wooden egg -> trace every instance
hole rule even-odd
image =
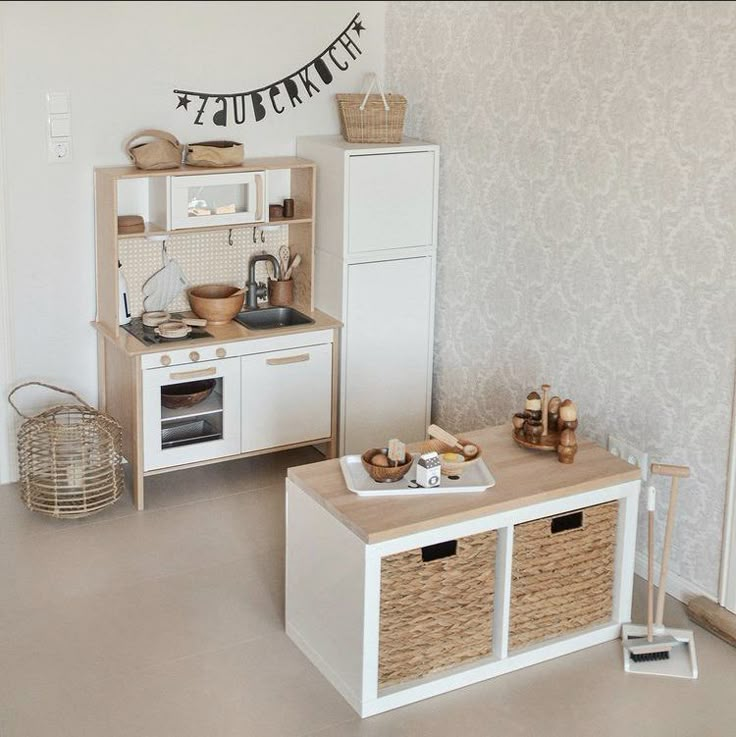
[[[564,421],[573,421],[577,419],[577,408],[575,404],[571,400],[567,399],[560,405],[559,414],[560,418]]]
[[[378,453],[371,458],[371,464],[375,466],[385,467],[389,467],[389,460],[387,456],[382,453]]]
[[[550,399],[548,407],[548,411],[551,413],[558,414],[561,401],[560,397],[555,396]]]
[[[525,404],[525,409],[528,411],[541,411],[541,400],[540,395],[536,392],[531,392],[527,397]]]

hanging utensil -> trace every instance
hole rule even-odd
[[[187,285],[187,280],[179,264],[172,258],[168,256],[165,238],[162,242],[162,268],[156,272],[143,284],[142,291],[144,296],[143,305],[146,312],[165,311],[167,307],[180,293]]]

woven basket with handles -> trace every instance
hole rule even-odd
[[[404,96],[392,94],[385,95],[375,74],[372,74],[367,93],[344,93],[336,95],[340,116],[342,136],[346,141],[354,143],[400,143],[402,139],[407,100]],[[374,86],[378,88],[379,94],[370,94]]]
[[[25,420],[19,429],[17,442],[22,499],[28,508],[58,518],[75,518],[88,516],[114,503],[120,496],[124,485],[122,466],[122,431],[120,425],[112,418],[94,409],[73,392],[40,382],[28,382],[15,387],[8,397],[9,404]],[[13,395],[21,389],[30,386],[43,387],[72,396],[79,403],[54,406],[34,416],[25,415],[12,401]]]

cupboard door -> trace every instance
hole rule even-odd
[[[433,151],[352,156],[349,160],[348,229],[348,250],[350,254],[410,247],[432,246],[434,238],[435,155]]]
[[[320,344],[242,357],[242,452],[246,452],[327,438],[331,435],[332,391],[332,344]]]
[[[352,265],[348,267],[348,288],[345,348],[343,453],[361,453],[370,447],[383,447],[390,438],[397,437],[406,442],[416,441],[426,437],[430,377],[432,265],[431,257],[423,257]]]

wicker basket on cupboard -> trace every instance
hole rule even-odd
[[[401,143],[407,104],[405,96],[393,94],[384,95],[377,77],[373,73],[367,93],[345,93],[336,95],[341,124],[341,130],[344,140],[353,143]],[[378,89],[380,94],[371,94],[374,84]]]
[[[495,530],[386,556],[381,560],[381,572],[378,683],[379,687],[419,678],[435,671],[487,656],[491,653],[496,536]]]
[[[8,397],[8,401],[18,414],[25,419],[18,433],[18,456],[22,499],[29,509],[59,518],[76,518],[88,516],[114,503],[120,496],[124,485],[122,467],[122,431],[120,425],[112,418],[94,409],[73,392],[39,382],[28,382],[15,387]],[[72,396],[79,403],[54,406],[34,416],[27,416],[12,401],[13,394],[27,386],[39,386]]]
[[[611,502],[514,526],[509,647],[515,649],[610,621],[612,615],[616,533],[618,502]]]

